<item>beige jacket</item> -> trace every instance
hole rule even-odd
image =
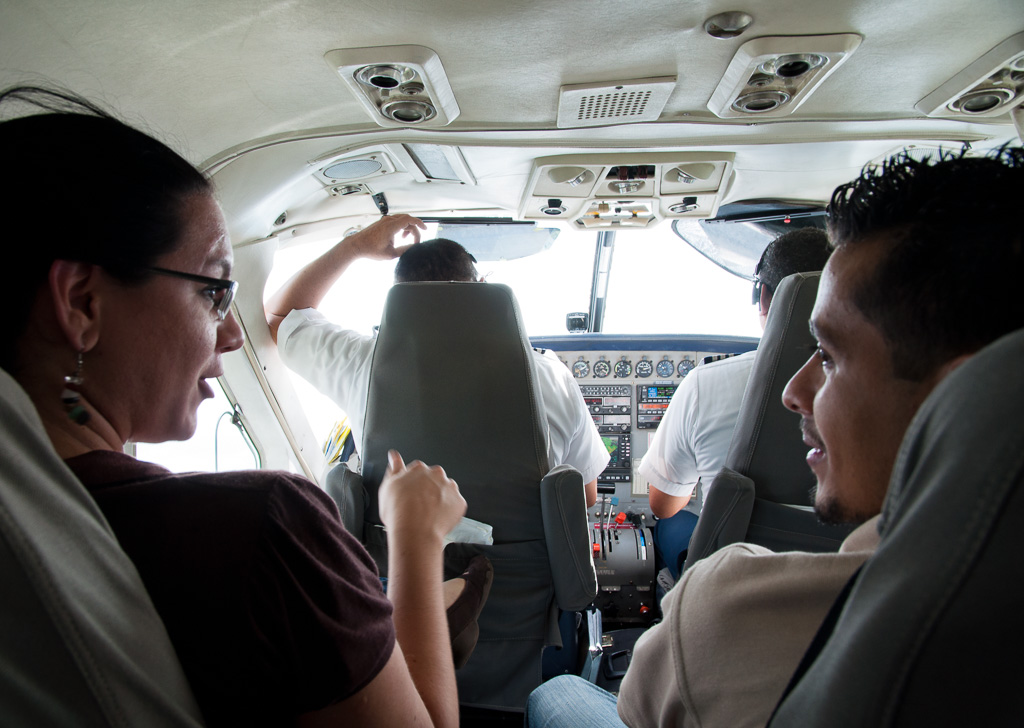
[[[877,517],[857,528],[844,542],[839,553],[776,553],[752,544],[732,544],[690,568],[662,602],[664,620],[639,639],[618,697],[618,714],[630,728],[670,727],[737,728],[764,726],[822,620],[847,580],[878,546]]]

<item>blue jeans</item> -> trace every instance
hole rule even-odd
[[[543,683],[530,694],[526,707],[525,728],[576,728],[583,725],[589,728],[627,728],[618,716],[615,696],[584,679],[573,675],[562,675]]]
[[[679,579],[682,564],[680,562],[682,555],[688,548],[689,542],[698,519],[697,515],[683,509],[670,518],[657,520],[654,529],[654,538],[656,551],[668,568],[674,579]]]

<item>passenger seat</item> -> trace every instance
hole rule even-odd
[[[176,728],[202,726],[201,715],[164,628],[136,571],[89,494],[54,452],[34,407],[18,383],[0,369],[0,581],[3,585],[3,602],[0,606],[0,715],[5,725],[49,728],[136,727]]]

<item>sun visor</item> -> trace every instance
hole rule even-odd
[[[700,253],[725,270],[740,277],[752,279],[755,267],[767,245],[778,236],[791,230],[809,226],[825,229],[825,211],[819,206],[775,200],[753,200],[720,206],[716,218],[697,220],[676,219],[672,225],[673,232]]]
[[[437,228],[436,237],[449,239],[458,242],[480,262],[524,258],[541,252],[550,248],[561,231],[556,228],[540,228],[533,224],[474,224],[446,223],[440,222]]]

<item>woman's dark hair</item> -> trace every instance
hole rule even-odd
[[[17,342],[24,332],[30,311],[54,261],[64,259],[97,264],[126,283],[139,282],[147,276],[143,269],[179,244],[185,220],[181,214],[183,202],[194,194],[211,192],[210,182],[188,162],[163,143],[117,119],[111,113],[71,92],[21,85],[0,91],[0,114],[7,118],[0,122],[0,166],[7,179],[3,201],[7,211],[4,230],[8,260],[23,260],[4,281],[0,305],[12,327],[0,348],[0,368],[13,369]],[[34,113],[13,118],[13,111],[27,109]]]
[[[856,284],[852,298],[859,311],[880,330],[890,347],[895,375],[918,382],[958,355],[971,354],[1010,331],[1024,327],[1024,300],[1019,279],[1024,268],[1024,231],[1018,206],[1024,198],[1024,149],[1004,147],[984,157],[968,157],[966,148],[958,153],[940,153],[936,159],[919,160],[902,153],[879,165],[865,168],[859,178],[836,189],[828,209],[830,238],[835,249],[881,243],[885,248],[873,271]]]

